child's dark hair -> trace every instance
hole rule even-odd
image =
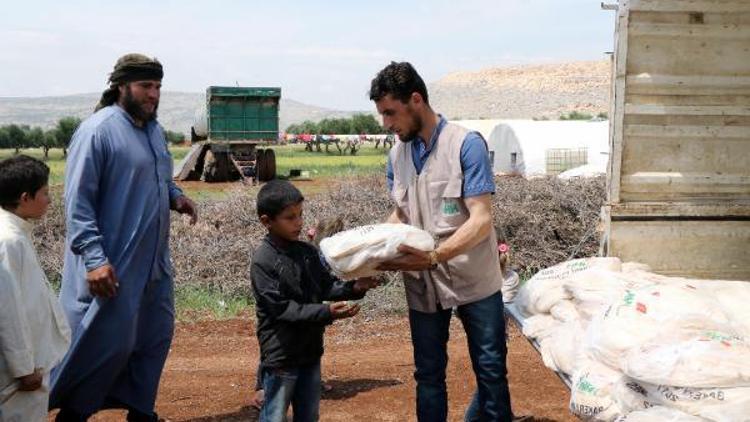
[[[281,213],[288,206],[297,204],[305,200],[301,193],[294,185],[287,181],[281,180],[271,180],[264,185],[259,191],[257,197],[257,210],[258,216],[266,215],[272,219]]]
[[[308,236],[311,243],[317,247],[318,247],[322,239],[343,231],[344,227],[344,223],[342,217],[336,217],[332,218],[319,220],[312,232],[308,232]]]
[[[48,184],[49,172],[49,167],[40,160],[24,155],[19,155],[0,161],[0,207],[7,209],[14,209],[19,205],[19,201],[22,194],[27,192],[33,199],[38,191]]]
[[[426,85],[423,80],[411,64],[407,62],[392,62],[380,71],[372,81],[369,93],[370,99],[374,101],[378,101],[390,94],[393,98],[397,99],[403,103],[407,103],[413,92],[419,93],[422,97],[425,104],[429,104]]]

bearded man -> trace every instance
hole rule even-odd
[[[50,398],[50,409],[60,408],[56,421],[84,421],[100,409],[119,408],[128,410],[128,421],[157,421],[154,405],[161,373],[172,341],[174,324],[173,276],[169,250],[170,209],[191,216],[191,223],[195,223],[197,215],[195,206],[172,181],[172,162],[163,129],[156,120],[163,70],[159,61],[139,54],[128,54],[117,60],[109,79],[110,86],[103,94],[94,114],[82,123],[71,140],[65,175],[66,242],[62,286],[60,299],[73,333],[72,345],[63,362],[53,371]]]

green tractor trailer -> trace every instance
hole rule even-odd
[[[266,181],[274,178],[276,174],[275,154],[272,149],[259,148],[277,141],[279,130],[279,105],[282,89],[275,87],[232,87],[210,86],[206,92],[206,104],[196,114],[195,122],[191,130],[192,149],[175,168],[174,175],[175,180],[200,180],[208,182],[222,182],[239,180],[248,181]]]

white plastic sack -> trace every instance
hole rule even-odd
[[[750,345],[745,339],[725,330],[679,330],[671,333],[665,333],[628,351],[624,361],[623,372],[632,378],[652,384],[702,388],[723,387],[750,387]]]
[[[587,330],[586,339],[587,351],[591,356],[612,367],[622,369],[624,354],[632,348],[636,347],[663,333],[671,333],[686,329],[712,329],[726,326],[729,322],[714,299],[690,286],[655,285],[635,290],[628,290],[604,312],[592,320]]]
[[[542,341],[540,350],[545,366],[555,371],[561,372],[568,375],[572,375],[582,358],[581,353],[581,343],[584,332],[578,321],[570,321],[557,326],[552,333]]]
[[[675,409],[661,406],[656,406],[644,410],[634,411],[623,417],[616,419],[616,422],[703,422],[707,419],[689,415]]]
[[[732,327],[745,337],[750,338],[750,294],[750,283],[743,281],[707,280],[660,276],[650,273],[645,273],[645,277],[661,277],[660,283],[670,285],[687,287],[698,290],[701,295],[708,297],[715,301],[730,321]],[[637,276],[643,277],[643,274],[637,272]]]
[[[713,295],[730,321],[734,329],[747,339],[750,339],[750,283],[741,281],[727,282],[716,282],[708,281],[701,287],[712,290]]]
[[[404,224],[386,224],[380,224],[363,226],[341,232],[322,240],[320,244],[320,248],[326,260],[335,274],[340,278],[345,280],[376,275],[381,272],[375,269],[379,263],[395,258],[401,254],[396,249],[401,245],[407,245],[423,251],[432,251],[435,247],[434,239],[429,233],[413,226]]]
[[[593,268],[605,268],[615,271],[620,271],[621,261],[615,257],[603,258],[596,257],[577,259],[564,262],[540,271],[525,283],[521,288],[516,302],[519,310],[526,316],[549,312],[551,308],[561,300],[569,299],[570,295],[563,287],[563,283],[576,273]]]
[[[698,416],[719,422],[730,422],[747,420],[750,416],[750,388],[710,388],[706,389],[655,385],[626,378],[615,388],[614,394],[622,408],[633,411],[642,410],[659,405],[673,408],[690,415]]]
[[[573,303],[569,300],[561,300],[550,309],[550,313],[552,317],[562,322],[579,322],[581,318],[578,311]]]
[[[584,420],[597,421],[611,421],[618,417],[622,416],[626,413],[615,400],[612,393],[615,387],[621,380],[623,375],[617,371],[592,359],[586,359],[581,361],[572,378],[571,398],[569,407],[571,412]]]
[[[651,384],[646,384],[625,376],[613,387],[612,394],[619,406],[626,412],[630,412],[647,409],[658,405],[659,401],[659,396],[654,394],[654,391],[646,388]]]
[[[553,279],[535,280],[532,278],[522,285],[515,299],[518,310],[525,316],[530,316],[548,313],[551,307],[555,305],[558,301],[569,299],[569,295],[565,291],[563,287],[563,280],[557,279]]]
[[[626,262],[622,263],[621,270],[623,273],[629,273],[635,271],[639,271],[650,272],[651,268],[649,265],[641,263],[635,262]]]
[[[532,280],[546,280],[551,279],[564,280],[568,279],[574,274],[593,268],[602,268],[617,272],[621,271],[622,264],[619,258],[613,257],[593,257],[591,258],[583,258],[566,261],[548,268],[541,270],[535,274]]]
[[[680,284],[676,282],[682,282],[683,285],[697,280],[678,277],[667,276],[655,273],[640,267],[639,264],[631,263],[627,263],[623,265],[623,269],[622,274],[629,279],[634,280],[638,280],[642,284]]]
[[[565,288],[573,298],[576,308],[583,319],[589,322],[597,314],[603,311],[614,301],[621,297],[629,289],[638,289],[653,283],[631,273],[624,273],[603,268],[593,268],[574,274],[564,284]]]
[[[561,323],[549,315],[535,315],[525,319],[524,318],[522,332],[526,337],[539,340],[539,341],[551,335]]]

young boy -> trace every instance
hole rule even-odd
[[[319,220],[315,227],[309,229],[306,233],[307,241],[318,249],[322,265],[329,271],[331,271],[319,250],[320,241],[337,233],[343,231],[344,227],[343,220],[339,217]],[[259,410],[261,409],[264,401],[264,394],[262,378],[262,366],[259,360],[258,369],[256,373],[256,378],[255,393],[251,400],[251,406]],[[331,386],[322,381],[321,386],[323,392],[328,392],[332,390]]]
[[[250,272],[257,313],[257,334],[261,351],[263,389],[265,398],[260,417],[261,422],[278,422],[283,421],[291,403],[295,421],[318,421],[321,376],[320,371],[320,360],[323,353],[323,337],[325,326],[337,319],[352,317],[358,313],[359,305],[342,302],[323,304],[324,300],[360,299],[371,288],[378,284],[375,279],[364,279],[351,282],[343,282],[335,278],[323,267],[317,250],[314,246],[298,240],[303,226],[302,212],[304,197],[290,182],[275,180],[267,183],[260,189],[257,199],[257,211],[261,222],[269,232],[254,253]]]
[[[70,331],[63,313],[56,300],[40,265],[30,237],[31,226],[28,220],[39,219],[44,215],[50,202],[47,188],[49,168],[41,161],[25,156],[17,156],[0,162],[0,421],[47,421],[49,371],[62,359],[70,343]]]

